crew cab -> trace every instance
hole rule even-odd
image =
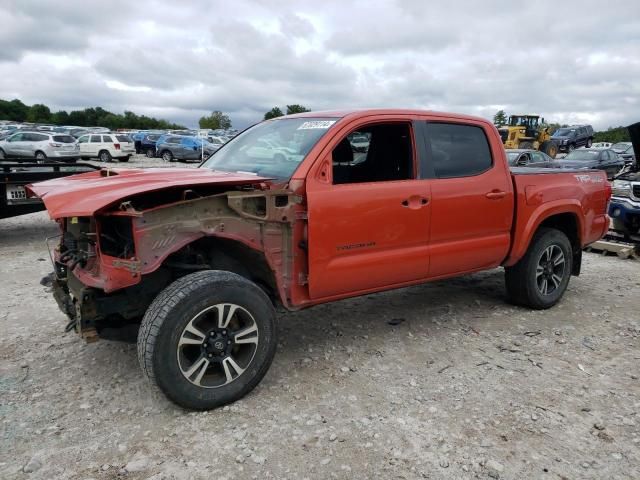
[[[471,116],[415,110],[365,110],[302,113],[261,122],[229,141],[197,169],[111,169],[31,185],[30,192],[42,198],[50,214],[61,226],[60,242],[53,253],[55,273],[53,291],[58,304],[70,319],[69,327],[88,339],[113,338],[119,329],[136,328],[139,360],[144,373],[174,402],[189,409],[209,409],[238,399],[255,388],[270,366],[277,345],[275,304],[292,311],[328,302],[504,266],[508,298],[516,304],[536,309],[550,308],[560,300],[572,275],[580,274],[582,248],[601,238],[608,228],[607,206],[612,193],[604,172],[509,167],[498,131],[489,121]],[[350,141],[355,131],[369,140],[363,151],[355,152]],[[296,154],[264,156],[258,149],[267,140],[271,147]]]

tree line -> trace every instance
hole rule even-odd
[[[64,110],[54,112],[45,104],[34,104],[29,106],[17,99],[9,101],[0,99],[0,120],[58,125],[91,126],[102,126],[113,130],[121,128],[132,129],[184,129],[184,126],[144,115],[138,115],[130,111],[126,111],[122,114],[115,114],[100,107],[93,107],[68,112]]]
[[[594,132],[593,142],[609,142],[613,143],[630,141],[630,137],[627,128],[623,126],[619,126],[617,127],[609,127],[607,130]],[[504,110],[500,110],[493,116],[493,123],[496,125],[506,125],[508,117]],[[569,127],[569,124],[549,123],[548,122],[543,125],[549,128],[549,132],[552,134],[559,128]]]

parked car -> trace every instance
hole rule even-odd
[[[550,308],[563,297],[572,275],[580,274],[582,249],[603,236],[608,228],[607,205],[612,191],[603,171],[591,171],[580,174],[553,169],[510,172],[497,129],[486,119],[460,115],[406,110],[363,110],[297,114],[257,124],[238,136],[197,169],[150,169],[109,177],[100,172],[32,185],[29,189],[42,199],[62,230],[54,255],[55,274],[52,294],[78,334],[94,339],[109,335],[120,326],[138,329],[138,356],[143,372],[174,402],[189,409],[210,409],[239,399],[252,390],[266,374],[278,346],[275,304],[293,311],[327,302],[504,266],[507,293],[513,303],[536,309]],[[251,153],[265,140],[286,149],[293,139],[300,147],[296,161],[253,157]],[[355,131],[368,132],[371,141],[364,162],[356,163],[348,135]]]
[[[550,168],[552,168],[556,166],[553,159],[544,153],[540,151],[529,149],[506,149],[507,158],[509,166],[518,167]]]
[[[136,138],[140,138],[138,147],[136,151],[139,153],[144,153],[148,157],[152,158],[156,156],[156,144],[158,140],[163,134],[148,133],[141,136],[133,137]]]
[[[626,165],[624,172],[617,176],[612,184],[613,192],[609,209],[609,215],[612,220],[612,228],[622,234],[627,238],[640,235],[640,165],[636,163]],[[640,153],[640,122],[627,127],[632,141],[632,148],[636,153]]]
[[[632,142],[619,142],[613,145],[612,145],[611,149],[616,152],[617,155],[624,160],[626,164],[631,164],[635,163],[635,159],[636,159]]]
[[[584,146],[589,149],[592,146],[594,133],[591,125],[576,125],[568,127],[563,127],[556,130],[551,137],[558,145],[559,151],[564,152],[571,152],[576,148]]]
[[[80,147],[80,154],[83,159],[92,158],[96,158],[100,161],[105,162],[110,162],[113,158],[121,162],[125,162],[129,161],[130,156],[135,153],[133,143],[127,135],[109,134],[97,134],[93,133],[83,135],[77,140]]]
[[[176,135],[165,135],[157,140],[156,147],[156,155],[168,162],[175,161],[202,160],[202,158],[207,159],[218,149],[207,141],[196,137]]]
[[[76,161],[79,156],[80,151],[75,138],[69,135],[59,134],[44,132],[33,132],[18,130],[0,142],[0,159],[11,158],[18,160],[21,158],[28,159],[35,159],[38,161],[44,161],[47,159],[57,160]]]
[[[553,162],[560,168],[567,169],[593,169],[602,170],[607,173],[608,178],[613,178],[625,165],[624,161],[611,149],[588,149],[587,148],[571,151],[567,156],[561,159],[557,159]]]

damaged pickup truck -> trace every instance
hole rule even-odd
[[[304,113],[261,122],[232,139],[197,169],[112,169],[34,184],[29,189],[43,200],[52,218],[60,224],[61,234],[53,253],[55,266],[54,295],[74,330],[87,339],[112,338],[119,329],[136,328],[141,370],[174,402],[189,409],[210,409],[241,398],[259,383],[271,364],[277,345],[275,304],[292,311],[326,302],[504,266],[508,298],[514,303],[536,309],[550,308],[560,300],[572,275],[580,274],[582,248],[601,238],[608,228],[607,209],[611,191],[604,172],[523,168],[510,171],[499,134],[490,121],[462,115],[406,110],[366,110]],[[349,138],[368,138],[368,144],[355,150]]]

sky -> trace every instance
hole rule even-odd
[[[490,118],[497,112],[540,114],[552,123],[592,123],[597,130],[640,121],[640,0],[527,1],[456,0],[319,1],[295,0],[234,1],[192,0],[188,2],[139,0],[81,1],[0,0],[0,99],[18,98],[28,104],[43,103],[58,111],[100,106],[117,114],[129,110],[194,127],[201,116],[218,109],[228,114],[236,127],[242,128],[256,122],[272,107],[299,103],[313,110],[379,107],[415,108],[464,113]]]

